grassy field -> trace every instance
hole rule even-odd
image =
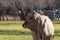
[[[31,31],[27,29],[24,29],[22,26],[23,22],[21,21],[0,21],[0,40],[32,40],[32,38]],[[54,24],[55,30],[54,40],[60,40],[60,24]]]

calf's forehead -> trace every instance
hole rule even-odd
[[[30,19],[28,18],[33,17],[33,11],[31,10],[27,10],[25,11],[25,9],[23,12],[25,20],[26,19]]]

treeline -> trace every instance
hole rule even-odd
[[[7,21],[8,19],[7,15],[18,16],[16,15],[20,16],[21,19],[24,19],[26,12],[27,14],[28,8],[30,10],[34,10],[38,8],[47,9],[51,9],[55,8],[55,4],[56,6],[55,2],[56,4],[55,0],[0,0],[0,19],[1,21],[1,17],[4,21],[4,17],[5,15]],[[21,13],[18,12],[21,11]]]

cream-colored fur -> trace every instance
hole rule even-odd
[[[42,40],[52,40],[52,39],[54,35],[54,27],[52,22],[47,16],[43,15],[40,14],[34,11],[35,15],[34,13],[35,19],[35,21],[38,17],[39,18],[38,21],[38,25],[37,24],[38,30],[37,28],[38,32],[40,28],[40,32],[42,33]],[[41,24],[42,26],[39,26],[40,24],[39,23],[41,20]],[[42,27],[44,24],[44,28],[41,30]],[[46,21],[45,22],[45,20],[46,20]],[[38,36],[38,33],[37,34]],[[38,40],[39,40],[39,39],[38,38]]]
[[[30,20],[26,20],[28,21],[28,27],[26,27],[33,30],[31,30],[32,32],[33,40],[52,40],[54,35],[54,27],[52,22],[47,16],[43,15],[40,14],[35,11],[34,10],[34,15],[33,15],[35,19]]]

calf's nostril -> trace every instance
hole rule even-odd
[[[24,23],[22,26],[24,27]]]
[[[29,24],[26,22],[21,26],[25,27]]]

